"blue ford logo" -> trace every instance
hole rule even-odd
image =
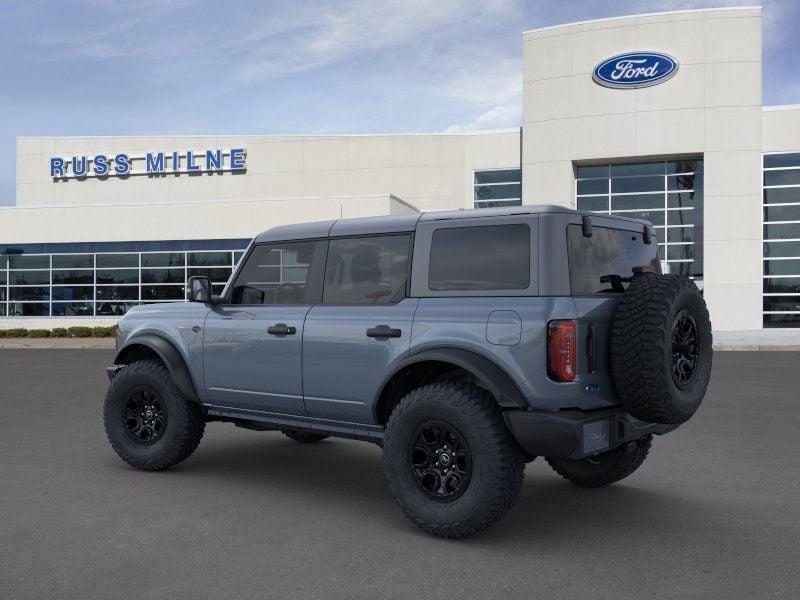
[[[614,88],[637,88],[651,86],[662,82],[673,76],[678,71],[678,64],[676,60],[666,54],[647,52],[634,52],[618,55],[610,58],[601,63],[594,69],[593,76],[594,81],[603,86]]]

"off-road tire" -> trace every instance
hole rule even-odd
[[[416,525],[428,533],[445,538],[460,538],[474,534],[498,522],[513,505],[522,487],[525,467],[525,455],[506,427],[500,410],[491,394],[468,381],[434,383],[416,388],[401,399],[392,412],[388,422],[383,447],[385,471],[393,497],[405,515]],[[440,501],[432,498],[425,492],[414,474],[411,454],[419,428],[431,422],[444,423],[462,436],[471,457],[471,476],[461,495],[452,500]]]
[[[546,461],[554,471],[569,481],[583,487],[600,487],[616,482],[629,476],[641,465],[647,456],[652,442],[652,436],[646,436],[636,441],[625,444],[620,448],[592,457],[576,460],[546,458]]]
[[[712,333],[708,312],[701,293],[693,282],[685,277],[644,273],[635,276],[624,294],[613,319],[611,331],[611,368],[616,389],[621,402],[633,417],[649,422],[667,424],[679,424],[688,420],[701,404],[709,381],[712,363]],[[679,384],[673,374],[676,349],[689,346],[673,344],[673,335],[679,321],[686,316],[690,318],[696,335],[691,346],[696,357],[690,379]]]
[[[135,468],[144,471],[158,471],[172,466],[188,458],[197,447],[204,433],[205,419],[200,405],[184,398],[172,380],[165,366],[157,360],[143,360],[131,363],[119,371],[110,383],[104,405],[104,423],[106,434],[111,445],[120,458]],[[131,391],[143,387],[152,390],[159,396],[166,408],[166,422],[163,432],[156,442],[143,446],[128,430],[125,420],[125,407]]]
[[[287,437],[295,441],[303,443],[316,443],[330,437],[326,435],[302,431],[292,431],[286,430],[281,432]]]

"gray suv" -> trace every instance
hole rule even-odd
[[[423,213],[280,226],[254,238],[221,295],[213,295],[209,279],[193,276],[188,283],[188,302],[143,305],[132,309],[119,321],[115,364],[108,369],[110,382],[104,407],[104,423],[110,443],[121,458],[137,469],[158,471],[186,459],[198,446],[207,421],[221,421],[252,430],[279,430],[292,440],[313,444],[333,435],[380,444],[391,492],[405,515],[426,532],[449,538],[468,536],[497,522],[513,504],[521,488],[526,463],[541,455],[560,475],[581,486],[598,487],[626,478],[644,462],[654,435],[666,434],[691,417],[703,399],[711,370],[711,325],[702,295],[688,278],[661,274],[654,228],[645,221],[583,213],[557,206],[522,207]]]

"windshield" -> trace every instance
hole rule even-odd
[[[654,239],[651,244],[644,244],[643,233],[593,226],[591,238],[584,236],[581,224],[572,224],[567,227],[567,238],[571,293],[575,295],[622,292],[627,286],[634,267],[651,266],[660,274],[660,264],[657,257],[657,245]]]

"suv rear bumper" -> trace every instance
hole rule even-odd
[[[678,425],[655,424],[635,419],[620,407],[587,411],[574,410],[554,411],[536,411],[512,410],[504,412],[505,421],[516,440],[529,455],[571,459],[578,459],[615,449],[625,443],[652,434],[661,435],[674,430]]]

